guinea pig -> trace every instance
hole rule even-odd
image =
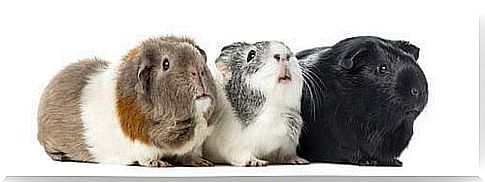
[[[402,162],[397,159],[408,144],[413,134],[413,123],[427,103],[428,95],[427,80],[417,61],[419,54],[419,48],[405,41],[395,41],[369,36],[360,36],[343,40],[331,47],[319,47],[302,51],[296,54],[303,68],[304,80],[309,83],[309,87],[303,87],[302,110],[302,116],[304,123],[304,127],[298,150],[298,154],[312,162],[327,162],[371,166],[402,166]]]
[[[219,163],[227,163],[237,166],[264,166],[270,163],[308,164],[306,160],[297,156],[296,150],[303,122],[300,115],[300,104],[303,81],[297,59],[286,45],[281,42],[271,41],[265,41],[252,44],[241,42],[234,43],[223,48],[221,54],[215,61],[214,76],[219,95],[219,101],[212,121],[214,128],[213,132],[204,143],[204,154],[209,160]]]
[[[38,111],[38,140],[52,159],[58,161],[74,161],[129,165],[136,164],[149,167],[164,167],[173,165],[163,158],[176,158],[176,162],[192,166],[211,166],[212,163],[202,158],[202,143],[212,130],[207,120],[212,113],[217,96],[214,81],[206,64],[206,54],[191,39],[173,36],[149,38],[128,52],[119,63],[111,63],[98,59],[87,59],[69,65],[54,77],[45,89],[41,99]]]

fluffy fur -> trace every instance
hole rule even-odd
[[[331,47],[321,47],[307,50],[297,53],[297,57],[304,68],[305,81],[309,84],[303,89],[302,110],[302,115],[305,125],[300,142],[298,154],[314,162],[330,162],[363,165],[384,166],[401,166],[402,162],[397,159],[408,144],[413,133],[413,122],[426,105],[428,96],[427,82],[424,74],[417,63],[419,48],[404,41],[393,41],[375,37],[366,36],[346,39]]]
[[[162,159],[166,157],[173,157],[184,165],[201,166],[209,166],[213,164],[201,158],[202,154],[201,148],[204,140],[211,130],[206,119],[211,116],[216,100],[216,92],[212,77],[205,63],[206,59],[205,53],[191,39],[174,37],[160,37],[147,40],[129,52],[119,64],[112,64],[95,60],[82,62],[78,67],[87,67],[89,71],[80,72],[70,69],[63,70],[46,89],[39,108],[39,140],[51,157],[55,160],[76,160],[80,161],[131,165],[137,163],[143,166],[156,167],[161,167],[173,165]],[[68,79],[83,78],[74,89],[67,82],[55,81],[59,77]],[[68,143],[82,143],[78,150],[82,150],[87,157],[81,157],[70,148]],[[52,118],[62,114],[68,110],[77,111],[76,118],[64,117]],[[71,99],[76,100],[75,105],[70,105],[69,100],[60,98],[62,90]],[[62,110],[57,107],[53,107],[51,103],[70,106]],[[51,155],[52,151],[61,157]],[[75,124],[78,128],[67,127]],[[53,137],[53,133],[63,132]],[[52,97],[52,93],[59,93]],[[79,137],[70,137],[74,135]]]
[[[268,162],[277,163],[305,164],[309,162],[296,155],[296,148],[301,130],[302,121],[300,114],[300,105],[302,82],[301,73],[296,59],[287,47],[282,42],[260,42],[253,44],[238,42],[225,47],[216,62],[217,69],[212,72],[218,72],[216,79],[218,86],[219,100],[214,118],[214,132],[207,139],[204,145],[205,155],[214,162],[227,163],[238,166],[265,166]],[[284,63],[291,77],[291,82],[284,84],[278,82],[278,75],[281,71],[277,69]],[[277,54],[286,60],[281,63],[275,58]],[[249,60],[252,51],[255,59]]]

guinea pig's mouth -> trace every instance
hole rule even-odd
[[[406,117],[413,118],[417,117],[419,115],[420,111],[416,109],[411,109],[407,111],[406,110],[405,115]]]
[[[209,94],[205,93],[200,93],[202,94],[199,94],[195,96],[195,100],[201,100],[207,98],[209,98]]]
[[[291,76],[287,75],[282,75],[284,76],[279,76],[278,79],[278,83],[286,84],[290,82],[291,80]]]
[[[278,79],[278,83],[285,84],[289,84],[287,83],[291,82],[291,74],[287,66],[287,65],[281,63],[279,64]]]

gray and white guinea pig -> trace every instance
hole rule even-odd
[[[204,144],[204,154],[211,161],[219,163],[229,163],[236,166],[264,166],[270,163],[308,164],[306,160],[297,156],[296,152],[302,125],[302,120],[300,114],[300,104],[303,81],[300,68],[296,58],[287,46],[281,42],[271,41],[265,41],[252,44],[239,42],[224,47],[220,55],[215,62],[215,67],[213,71],[216,80],[219,96],[217,108],[214,114],[214,132],[209,136]]]
[[[214,81],[206,64],[206,54],[191,39],[171,36],[147,39],[130,51],[120,63],[113,64],[97,59],[83,60],[68,66],[54,77],[45,89],[40,102],[38,113],[38,139],[53,160],[119,164],[127,165],[134,164],[151,167],[172,166],[165,158],[175,158],[177,163],[194,166],[211,166],[212,163],[202,158],[201,148],[204,140],[211,130],[207,119],[212,113],[216,99],[216,91]]]

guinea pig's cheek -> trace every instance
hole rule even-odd
[[[290,71],[290,73],[291,73],[294,80],[297,79],[302,80],[303,78],[302,73],[302,69],[296,61],[294,61],[289,63],[288,67]]]

